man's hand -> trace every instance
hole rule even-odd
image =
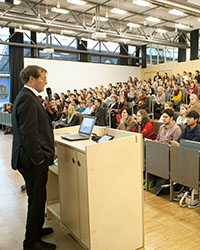
[[[46,107],[46,108],[50,113],[54,113],[51,111],[54,109],[56,112],[57,110],[57,106],[55,100],[50,101],[52,102],[47,102]]]

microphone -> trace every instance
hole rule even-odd
[[[46,88],[46,90],[48,97],[49,101],[52,101],[52,92],[51,88]]]
[[[51,88],[46,88],[46,93],[47,91],[48,98],[51,103],[52,100],[52,92]],[[54,115],[56,112],[57,111],[53,108],[51,108],[51,109]]]

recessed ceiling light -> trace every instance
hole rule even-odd
[[[142,0],[133,0],[133,4],[135,4],[141,6],[146,7],[150,6],[150,3],[146,1]]]
[[[94,16],[93,19],[93,21],[100,20],[98,21],[104,22],[108,21],[108,18],[104,17],[98,17]]]
[[[66,34],[74,34],[76,32],[69,30],[61,30],[60,34],[61,32],[61,35]]]
[[[159,28],[155,30],[157,31],[155,32],[160,33],[167,33],[167,31]]]
[[[127,24],[128,27],[135,28],[139,28],[141,26],[139,24],[131,23],[131,22]]]
[[[59,13],[62,14],[67,14],[70,12],[68,10],[54,7],[50,10],[53,12]]]
[[[125,39],[121,38],[120,37],[119,41],[126,43],[131,41],[129,39]]]
[[[14,0],[13,3],[14,5],[18,5],[22,2],[18,0]]]
[[[188,29],[190,28],[186,25],[179,23],[174,25],[176,26],[175,27],[179,29]]]
[[[115,8],[111,9],[112,14],[113,13],[123,15],[128,13],[126,12],[128,11],[124,10],[118,8]]]
[[[26,24],[23,26],[34,29],[39,29],[41,27],[37,25]]]
[[[160,19],[159,18],[155,18],[155,17],[150,16],[145,19],[148,21],[158,23],[160,22]]]
[[[19,28],[15,28],[15,30],[13,31],[23,33],[28,32],[28,30],[26,30]]]
[[[169,9],[169,14],[176,15],[177,16],[181,16],[185,14],[181,11],[175,9],[171,9],[170,11]]]
[[[86,5],[86,1],[78,0],[68,0],[66,1],[72,4],[80,5],[81,6]]]

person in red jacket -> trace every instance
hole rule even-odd
[[[143,134],[143,138],[145,138],[149,139],[154,140],[156,139],[156,135],[154,127],[154,122],[152,121],[150,121],[150,119],[146,111],[142,109],[138,111],[136,116],[137,124],[136,128],[132,128],[134,129],[132,131],[134,132]]]

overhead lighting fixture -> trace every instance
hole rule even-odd
[[[41,52],[44,53],[53,54],[54,52],[54,48],[52,47],[48,47],[44,48]]]
[[[200,22],[200,18],[198,18],[199,23]]]
[[[118,40],[125,43],[130,42],[130,40],[129,39],[125,39],[122,38]]]
[[[5,2],[5,0],[0,0],[0,2]]]
[[[163,33],[161,34],[167,33],[167,31],[159,28],[157,29],[156,30],[157,33]]]
[[[18,0],[14,0],[13,3],[14,5],[18,5],[22,2]]]
[[[61,35],[66,34],[74,34],[76,32],[69,30],[61,30],[60,34],[61,32]]]
[[[26,24],[23,26],[33,29],[39,29],[41,27],[37,25]]]
[[[139,24],[131,23],[131,22],[127,24],[128,27],[135,28],[139,28],[141,26]]]
[[[155,17],[150,16],[146,18],[146,20],[151,22],[158,23],[160,22],[160,19],[159,18],[155,18]]]
[[[111,9],[111,11],[112,13],[122,15],[127,14],[127,12],[128,11],[124,10],[118,8],[115,8]]]
[[[179,29],[188,29],[190,28],[186,25],[179,23],[174,25],[176,26],[175,27]]]
[[[79,5],[81,6],[86,5],[86,1],[78,0],[67,0],[68,3]]]
[[[142,0],[133,0],[133,4],[135,4],[141,6],[146,7],[150,6],[150,3],[146,1]]]
[[[28,32],[28,30],[26,30],[19,28],[15,28],[15,30],[13,31],[23,33]]]
[[[181,11],[175,9],[171,9],[170,11],[169,9],[169,14],[176,15],[177,16],[181,16],[185,14]]]
[[[93,22],[97,20],[102,21],[100,22],[104,22],[108,21],[108,18],[104,17],[98,17],[94,16],[92,20]]]
[[[67,14],[70,12],[68,10],[54,7],[50,10],[53,12],[59,13],[62,14]]]

